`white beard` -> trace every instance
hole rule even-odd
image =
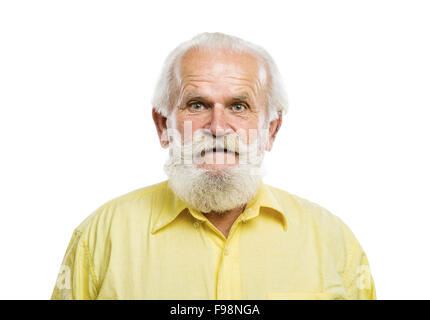
[[[249,161],[245,164],[241,163],[236,166],[226,166],[221,169],[212,169],[198,168],[194,163],[188,164],[184,164],[184,154],[180,151],[187,148],[182,146],[182,142],[174,140],[170,142],[170,156],[164,167],[165,171],[169,178],[169,186],[178,197],[193,208],[204,213],[213,212],[222,214],[230,210],[244,206],[257,192],[262,180],[262,172],[261,168],[264,152],[261,147],[256,151],[257,145],[262,141],[256,141],[253,145],[247,145],[242,143],[236,134],[231,134],[232,139],[225,140],[225,147],[230,150],[235,151],[241,156],[247,156]],[[209,134],[199,133],[197,132],[194,137],[192,145],[188,143],[188,147],[193,147],[193,157],[201,154],[201,151],[219,144]]]

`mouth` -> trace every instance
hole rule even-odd
[[[206,155],[204,154],[211,153],[227,153],[235,155],[239,155],[237,154],[239,153],[231,151],[225,148],[213,148],[211,149],[207,149],[202,151],[201,154],[202,157]]]

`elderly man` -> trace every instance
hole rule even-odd
[[[271,149],[286,109],[286,100],[276,65],[268,53],[260,47],[238,38],[218,33],[204,33],[180,45],[168,56],[154,95],[152,114],[162,146],[170,150],[168,161],[165,165],[168,181],[134,191],[111,201],[101,207],[76,228],[67,250],[53,294],[51,299],[375,299],[374,285],[365,253],[349,228],[337,217],[314,203],[263,183],[261,169],[264,153]]]

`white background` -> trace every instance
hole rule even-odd
[[[265,182],[320,204],[339,217],[352,229],[368,256],[379,299],[429,299],[430,269],[429,139],[430,101],[430,9],[426,1],[168,1],[14,1],[0,1],[0,299],[50,299],[63,256],[74,228],[103,203],[129,191],[166,180],[162,166],[168,154],[159,145],[151,115],[151,95],[164,59],[177,44],[201,32],[222,32],[238,36],[261,45],[269,51],[277,62],[285,81],[290,107],[272,152],[267,155]]]

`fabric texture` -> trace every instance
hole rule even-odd
[[[227,238],[202,214],[190,208],[173,193],[166,182],[137,190],[110,201],[98,209],[76,228],[69,243],[51,299],[376,299],[375,288],[367,257],[351,230],[337,217],[319,205],[284,191],[261,183],[257,194],[247,205],[244,211],[233,224]]]

